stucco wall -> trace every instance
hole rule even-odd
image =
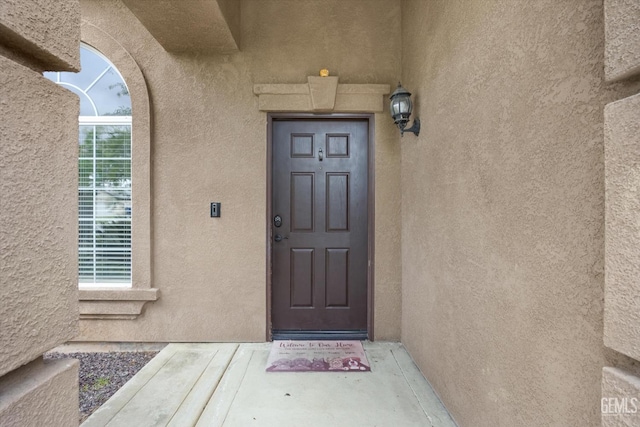
[[[10,427],[37,427],[41,426],[62,427],[70,427],[78,424],[78,379],[79,361],[75,359],[65,359],[44,361],[40,358],[0,379],[0,425]]]
[[[640,74],[640,27],[640,3],[633,0],[604,0],[605,22],[605,77],[607,81],[619,80]]]
[[[0,53],[4,56],[19,62],[28,67],[39,70],[66,71],[77,71],[80,66],[77,41],[80,33],[79,23],[80,15],[79,0],[3,0],[0,4]]]
[[[78,302],[76,253],[77,237],[77,128],[78,97],[45,79],[39,70],[71,70],[79,67],[80,3],[76,0],[49,1],[45,0],[20,2],[9,0],[0,4],[0,341],[0,425],[31,425],[70,426],[78,423],[78,408],[77,361],[69,362],[43,363],[41,359],[44,352],[73,338],[78,331]]]
[[[146,305],[143,315],[134,320],[82,320],[79,340],[200,341],[264,341],[266,328],[266,114],[258,111],[257,98],[252,92],[254,83],[303,83],[325,66],[344,83],[394,83],[400,75],[400,1],[269,1],[249,0],[241,2],[241,52],[232,55],[168,54],[120,1],[82,1],[83,19],[109,33],[131,54],[145,76],[152,104],[152,286],[160,290],[160,300]],[[400,205],[400,146],[391,119],[385,114],[376,116],[376,199],[383,202],[376,207],[376,339],[398,339],[400,335],[400,225],[397,219]],[[213,201],[222,202],[222,218],[209,218],[209,203]]]
[[[608,87],[603,83],[604,37],[602,1],[478,1],[466,2],[407,0],[402,2],[403,85],[415,94],[423,129],[419,138],[405,137],[402,146],[402,211],[403,297],[402,340],[461,426],[599,426],[601,370],[607,358],[603,345],[603,291],[604,209],[603,106],[608,102],[639,91],[638,81]]]
[[[46,351],[74,337],[77,332],[78,320],[77,268],[75,262],[77,227],[76,217],[77,193],[73,188],[77,179],[74,171],[77,163],[77,127],[78,97],[45,79],[42,75],[0,56],[0,104],[3,108],[0,126],[0,184],[2,188],[0,218],[0,251],[2,255],[0,281],[0,318],[2,322],[0,329],[0,376],[36,358]]]
[[[606,211],[605,222],[605,282],[604,343],[609,347],[640,361],[640,301],[637,297],[640,293],[640,226],[639,218],[640,196],[638,190],[640,183],[640,173],[638,169],[640,149],[640,95],[636,95],[608,104],[605,108],[605,176]]]
[[[640,147],[640,93],[606,104],[604,111],[605,195],[605,257],[604,342],[607,347],[630,357],[623,369],[608,366],[603,368],[602,395],[602,427],[639,425],[640,415],[637,408],[640,395],[640,312],[640,279],[637,262],[640,258],[639,208],[640,200],[638,166]],[[627,80],[627,84],[640,76],[640,3],[630,0],[604,0],[605,20],[605,81]],[[622,407],[616,403],[631,404]]]

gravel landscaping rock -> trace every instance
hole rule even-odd
[[[86,353],[58,353],[50,352],[43,357],[49,359],[74,358],[80,360],[79,381],[79,406],[81,423],[85,420],[154,357],[159,352],[108,352]]]

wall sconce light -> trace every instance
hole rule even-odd
[[[403,137],[404,132],[412,132],[417,136],[419,135],[420,127],[420,123],[419,119],[414,117],[414,123],[410,128],[406,128],[408,122],[412,111],[411,93],[402,87],[398,82],[398,86],[390,97],[391,102],[390,105],[390,111],[395,124],[397,125]]]

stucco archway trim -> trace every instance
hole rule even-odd
[[[151,286],[151,171],[150,167],[151,133],[151,115],[149,97],[146,83],[142,72],[135,61],[122,45],[106,32],[84,20],[81,25],[81,38],[83,42],[95,48],[107,57],[116,67],[126,82],[131,97],[132,109],[132,180],[133,184],[132,215],[132,288],[83,288],[79,290],[79,307],[81,319],[135,319],[142,311],[144,303],[158,299],[159,291]]]
[[[384,110],[384,95],[390,94],[390,84],[338,84],[338,77],[327,77],[309,76],[307,84],[255,84],[253,90],[259,101],[259,110],[267,112],[361,112],[378,113]]]

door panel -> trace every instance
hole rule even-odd
[[[291,178],[290,193],[291,197],[290,206],[291,232],[309,232],[314,230],[315,215],[314,202],[314,189],[315,173],[307,173],[291,172]]]
[[[313,249],[292,248],[290,251],[291,257],[291,272],[290,281],[291,293],[290,300],[291,302],[290,307],[313,307],[313,286],[314,276],[313,271],[315,254]]]
[[[349,232],[349,173],[326,173],[326,199],[327,209],[326,207],[327,218],[326,231],[341,232]]]
[[[280,227],[272,226],[272,328],[281,331],[334,331],[367,330],[368,204],[368,120],[341,120],[310,119],[273,121],[272,211],[283,219]]]
[[[341,248],[327,248],[325,256],[326,262],[325,276],[330,286],[326,286],[326,307],[349,307],[349,249]]]

